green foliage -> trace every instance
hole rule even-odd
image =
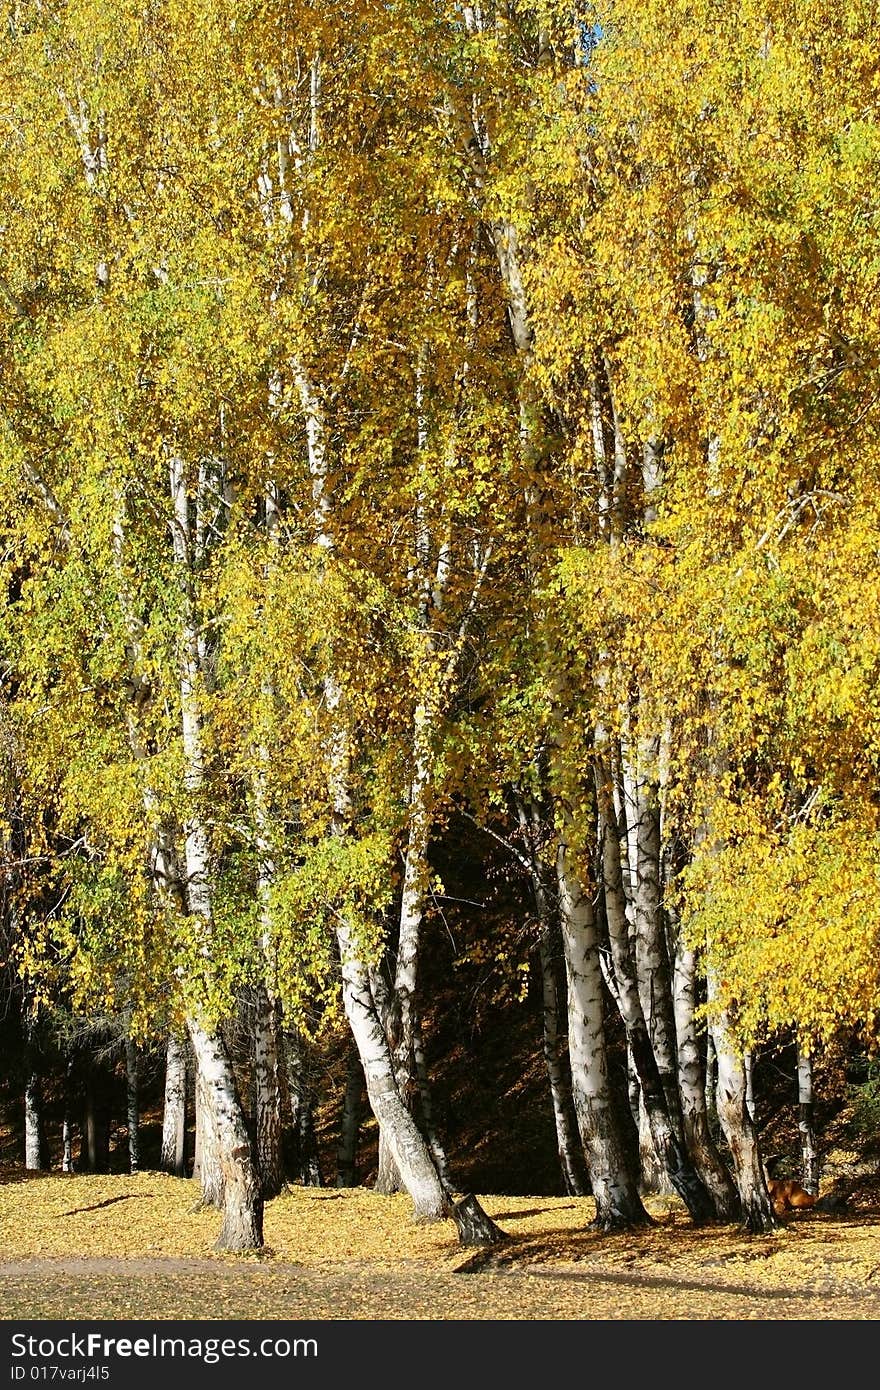
[[[865,1080],[848,1083],[847,1095],[850,1112],[848,1128],[855,1142],[862,1143],[875,1141],[880,1125],[880,1064],[872,1060],[867,1063]]]
[[[436,3],[310,7],[167,0],[150,8],[81,0],[54,11],[27,6],[12,15],[0,64],[8,145],[0,180],[4,259],[0,298],[3,715],[19,760],[17,795],[33,867],[19,883],[27,967],[81,1003],[181,999],[222,1017],[241,982],[271,976],[294,1018],[336,1008],[334,922],[343,920],[374,961],[399,891],[401,854],[422,855],[456,796],[478,814],[506,815],[513,788],[540,800],[549,779],[588,878],[595,850],[594,761],[624,747],[640,772],[660,782],[666,840],[689,865],[667,889],[748,1039],[790,1027],[818,1043],[846,1024],[876,1024],[880,624],[877,570],[880,242],[870,195],[880,165],[875,46],[867,7],[609,3],[596,11],[541,3],[480,20]]]

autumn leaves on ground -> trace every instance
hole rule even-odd
[[[648,1199],[655,1226],[639,1233],[603,1236],[591,1229],[592,1199],[494,1195],[481,1200],[509,1237],[492,1252],[461,1250],[451,1223],[416,1225],[406,1196],[383,1197],[367,1189],[291,1188],[266,1206],[266,1248],[255,1257],[212,1253],[217,1213],[195,1209],[196,1185],[161,1174],[30,1177],[10,1171],[0,1186],[0,1302],[7,1318],[286,1319],[875,1319],[880,1317],[880,1210],[862,1209],[838,1216],[807,1214],[791,1219],[779,1233],[755,1238],[732,1226],[695,1229],[677,1198]]]

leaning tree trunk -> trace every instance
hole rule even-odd
[[[417,1221],[437,1221],[448,1214],[446,1197],[434,1162],[413,1117],[401,1099],[397,1086],[392,1059],[371,991],[368,972],[357,951],[352,933],[346,926],[340,925],[337,930],[342,966],[343,1003],[362,1064],[371,1108],[399,1173],[414,1206],[414,1216]]]
[[[815,1139],[813,1107],[812,1061],[810,1056],[798,1042],[797,1055],[798,1100],[798,1125],[801,1148],[802,1172],[803,1187],[814,1196],[818,1195],[819,1185],[819,1159]]]
[[[609,1083],[604,1030],[604,1016],[598,930],[592,903],[575,873],[568,844],[560,838],[557,855],[560,915],[568,983],[569,1048],[575,1110],[596,1208],[595,1225],[604,1232],[646,1224],[650,1221],[631,1177]]]
[[[127,1116],[129,1163],[129,1172],[136,1175],[140,1166],[140,1144],[139,1139],[140,1117],[139,1092],[139,1062],[136,1044],[130,1036],[126,1036],[125,1043]]]
[[[490,1245],[504,1239],[504,1234],[486,1214],[472,1193],[457,1201],[441,1179],[429,1149],[412,1115],[401,1099],[396,1082],[392,1057],[375,1005],[367,969],[358,954],[354,937],[347,926],[341,923],[336,927],[341,960],[343,1003],[364,1071],[370,1105],[406,1189],[413,1202],[415,1221],[431,1222],[448,1216],[456,1222],[460,1243],[468,1245]]]
[[[392,1057],[373,999],[368,970],[349,926],[342,917],[335,926],[341,966],[343,1006],[362,1062],[371,1109],[414,1207],[415,1219],[433,1221],[450,1214],[457,1222],[460,1239],[480,1239],[479,1226],[472,1209],[475,1204],[482,1219],[483,1239],[492,1243],[502,1235],[473,1199],[464,1225],[457,1205],[450,1200],[430,1151],[397,1088]],[[302,362],[294,358],[290,364],[304,419],[313,505],[313,531],[315,543],[328,564],[334,552],[328,427],[323,402]],[[336,672],[331,669],[324,678],[325,707],[329,720],[326,756],[332,817],[331,832],[338,837],[348,834],[353,820],[349,785],[351,740],[343,706],[343,692]],[[320,87],[316,77],[312,84],[313,104]],[[319,58],[313,59],[313,75],[317,75]],[[314,129],[319,128],[315,110]]]
[[[416,1123],[399,1095],[390,1048],[373,999],[368,971],[348,924],[339,920],[336,931],[341,967],[343,1004],[364,1071],[369,1101],[383,1140],[412,1201],[416,1221],[434,1221],[445,1217],[449,1207],[436,1167]],[[294,361],[294,374],[305,424],[313,497],[315,542],[328,560],[333,553],[327,424],[322,400],[301,363]],[[325,704],[331,724],[327,740],[328,785],[332,809],[332,834],[339,836],[347,835],[352,817],[349,788],[350,740],[342,709],[342,691],[334,671],[325,676]]]
[[[185,1041],[172,1031],[169,1035],[166,1047],[166,1062],[162,1136],[160,1156],[160,1169],[179,1177],[185,1176],[186,1096],[186,1079],[187,1063]]]
[[[389,1038],[400,1096],[414,1113],[430,1149],[443,1185],[450,1186],[448,1159],[435,1123],[430,1081],[424,1053],[418,985],[429,869],[428,852],[432,820],[434,732],[456,668],[455,644],[440,662],[436,636],[443,623],[443,611],[451,568],[451,539],[448,523],[442,523],[440,536],[433,538],[421,495],[416,495],[414,517],[417,564],[412,573],[418,585],[417,654],[411,663],[415,690],[411,724],[407,835],[404,856],[394,978],[394,1008],[387,1011],[387,1021],[393,1026]],[[417,448],[420,454],[428,448],[429,426],[425,408],[427,348],[423,345],[416,373]],[[385,1144],[381,1146],[377,1190],[392,1190],[394,1181]]]
[[[369,974],[370,986],[379,1019],[393,1056],[395,1043],[400,1031],[399,1009],[400,1003],[398,995],[386,979],[387,956]],[[378,1139],[377,1172],[373,1187],[374,1192],[383,1195],[392,1195],[405,1189],[387,1138],[380,1127]],[[395,1079],[400,1092],[400,1077],[395,1065]]]
[[[430,780],[428,747],[430,731],[427,710],[419,706],[414,719],[413,750],[414,768],[410,792],[410,818],[409,837],[405,856],[394,989],[398,1002],[399,1036],[393,1052],[399,1093],[413,1108],[418,1106],[420,1125],[443,1183],[449,1184],[448,1159],[434,1124],[432,1097],[426,1067],[417,1063],[421,1040],[420,1018],[418,1010],[418,969],[424,920],[424,894],[428,871],[427,856],[430,816],[428,804]]]
[[[678,1073],[685,1142],[693,1163],[713,1201],[718,1219],[724,1221],[736,1221],[741,1214],[737,1189],[711,1135],[704,1082],[704,1071],[695,1020],[696,996],[696,952],[684,939],[679,929],[675,934],[673,980],[673,989],[678,1057]]]
[[[718,1066],[718,1110],[719,1120],[732,1158],[741,1207],[742,1221],[750,1232],[758,1233],[775,1229],[779,1226],[769,1195],[756,1130],[749,1114],[746,1099],[746,1079],[742,1056],[736,1051],[732,1041],[727,1013],[717,1007],[717,993],[711,969],[707,978],[709,1006],[715,1005],[711,1026]]]

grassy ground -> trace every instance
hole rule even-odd
[[[481,1200],[510,1238],[490,1253],[461,1250],[451,1221],[425,1227],[412,1223],[408,1198],[381,1197],[366,1189],[293,1189],[266,1205],[266,1249],[257,1256],[218,1255],[211,1250],[220,1223],[216,1212],[194,1210],[195,1184],[150,1171],[136,1176],[31,1176],[11,1171],[0,1185],[0,1304],[6,1318],[167,1318],[472,1319],[880,1319],[880,1208],[861,1207],[844,1216],[804,1213],[770,1236],[749,1237],[734,1226],[694,1229],[677,1199],[648,1199],[655,1223],[649,1230],[607,1237],[590,1230],[591,1199],[486,1196]]]

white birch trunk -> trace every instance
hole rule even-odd
[[[553,949],[553,939],[548,922],[539,939],[539,953],[542,988],[542,1046],[553,1111],[558,1155],[564,1190],[567,1195],[582,1196],[588,1193],[589,1185],[577,1130],[570,1081],[566,1075],[563,1060],[563,1037],[560,1027],[560,1007],[556,961]]]
[[[256,1158],[263,1197],[270,1198],[279,1194],[285,1186],[281,1145],[282,1129],[279,1042],[280,1029],[279,1008],[265,985],[259,984],[256,991],[253,1041],[254,1057],[254,1084],[256,1119]]]
[[[740,1213],[737,1190],[712,1138],[705,1091],[703,1065],[695,1023],[696,989],[696,952],[683,941],[680,931],[676,937],[674,961],[673,990],[678,1053],[678,1072],[685,1142],[694,1164],[713,1200],[717,1217],[725,1222],[737,1219]]]
[[[560,913],[568,983],[569,1049],[575,1110],[596,1208],[595,1224],[605,1232],[648,1223],[649,1219],[631,1177],[611,1093],[607,1064],[598,931],[590,895],[584,892],[571,860],[571,853],[565,839],[560,839],[557,851],[557,873]]]
[[[74,1170],[73,1159],[71,1118],[69,1111],[65,1111],[62,1122],[62,1172],[71,1174]]]
[[[140,1163],[140,1147],[139,1136],[140,1116],[139,1093],[139,1061],[137,1048],[131,1036],[126,1036],[125,1043],[127,1116],[129,1163],[129,1170],[133,1175],[139,1171]]]
[[[430,821],[432,719],[428,702],[420,701],[414,713],[412,748],[413,767],[410,792],[409,832],[405,856],[394,985],[399,1025],[399,1037],[394,1052],[395,1068],[400,1094],[411,1109],[418,1104],[423,1130],[443,1184],[450,1183],[447,1157],[433,1122],[433,1107],[422,1049],[417,1000],[418,968],[424,920],[425,893],[428,874],[428,848]]]
[[[182,744],[187,805],[183,828],[187,905],[191,916],[202,920],[203,952],[209,958],[212,917],[210,846],[200,804],[204,794],[205,772],[200,723],[199,690],[201,659],[198,629],[191,591],[191,545],[187,491],[182,459],[174,455],[170,461],[170,483],[174,514],[173,544],[185,602],[180,635],[180,679]],[[263,1201],[254,1157],[225,1044],[219,1033],[209,1034],[194,1015],[187,1018],[187,1027],[194,1051],[207,1114],[213,1119],[222,1179],[223,1221],[216,1249],[242,1250],[257,1248],[262,1244]]]
[[[666,940],[661,885],[660,805],[657,787],[641,770],[633,780],[636,800],[635,848],[636,852],[634,908],[635,934],[635,959],[640,999],[663,1086],[669,1117],[679,1141],[683,1142],[677,1074],[677,1053],[670,970]],[[640,740],[640,757],[650,765],[655,761],[659,745],[659,739]]]
[[[71,1108],[72,1102],[72,1079],[73,1065],[72,1060],[68,1058],[65,1065],[62,1124],[62,1158],[61,1167],[63,1173],[70,1173],[74,1172],[73,1155],[73,1142]]]
[[[714,1206],[671,1122],[662,1081],[643,1010],[630,946],[622,874],[619,831],[615,820],[610,772],[599,760],[596,767],[596,778],[603,887],[610,944],[617,988],[616,997],[640,1085],[641,1097],[655,1153],[673,1187],[682,1199],[695,1223],[705,1222],[714,1216]],[[605,739],[601,726],[597,731],[597,745]],[[643,1127],[640,1123],[640,1149]]]
[[[27,1068],[24,1092],[25,1169],[29,1171],[40,1171],[46,1168],[42,1086],[36,1063],[35,1025],[29,1010],[30,990],[26,994],[24,1024],[24,1050]]]
[[[386,981],[387,955],[378,967],[369,971],[370,986],[379,1019],[394,1060],[394,1048],[400,1033],[399,1012],[399,1000],[393,986]],[[382,1195],[391,1195],[403,1189],[404,1184],[396,1167],[391,1149],[380,1128],[378,1144],[377,1173],[373,1190]],[[401,1079],[395,1064],[395,1079],[401,1092]],[[402,1097],[406,1102],[408,1095],[402,1091]]]
[[[742,1055],[737,1052],[732,1041],[727,1013],[718,1010],[711,1026],[717,1060],[718,1074],[717,1094],[719,1119],[732,1158],[744,1225],[753,1233],[776,1229],[778,1223],[770,1199],[755,1129],[748,1111],[746,1100],[746,1078]],[[711,969],[707,978],[708,1002],[717,1006],[718,994]]]
[[[745,1096],[746,1108],[750,1119],[754,1124],[756,1117],[756,1111],[754,1093],[754,1058],[751,1050],[746,1050],[742,1057],[745,1080]]]
[[[342,966],[343,1004],[362,1064],[371,1108],[414,1207],[414,1218],[418,1221],[435,1221],[448,1214],[446,1197],[435,1165],[415,1121],[399,1095],[391,1056],[371,991],[368,971],[358,952],[351,931],[341,924],[337,930]]]
[[[172,1032],[167,1040],[162,1136],[160,1158],[161,1169],[182,1178],[185,1173],[186,1089],[186,1049],[184,1041]]]
[[[263,1202],[252,1154],[251,1145],[226,1048],[219,1037],[204,1030],[194,1018],[189,1018],[188,1029],[202,1083],[206,1107],[210,1112],[218,1147],[218,1158],[222,1179],[223,1219],[215,1250],[244,1251],[259,1248],[263,1242]]]
[[[205,1085],[196,1060],[195,1099],[195,1148],[192,1178],[199,1183],[201,1195],[197,1207],[210,1206],[223,1209],[223,1173],[221,1168],[218,1136]]]
[[[812,1063],[811,1057],[798,1043],[797,1054],[798,1103],[798,1125],[801,1150],[802,1172],[802,1183],[806,1191],[817,1197],[819,1188],[819,1160],[814,1131]]]
[[[430,721],[427,707],[421,702],[415,710],[413,733],[413,767],[410,792],[409,831],[404,866],[394,987],[399,1002],[400,1022],[400,1042],[396,1059],[402,1076],[411,1082],[413,1076],[413,1021],[415,1008],[420,940],[422,927],[427,861],[429,818],[428,801],[430,782]]]
[[[438,1220],[447,1214],[447,1202],[437,1169],[413,1117],[402,1100],[397,1087],[392,1056],[373,1000],[367,966],[360,956],[348,924],[340,920],[336,933],[341,962],[343,1003],[363,1068],[370,1104],[385,1142],[414,1206],[416,1220]],[[314,513],[314,532],[317,545],[329,556],[333,550],[326,422],[321,401],[299,361],[292,366],[305,421]],[[343,715],[341,688],[332,671],[325,680],[325,704],[331,719],[327,751],[328,778],[333,809],[333,834],[348,834],[351,815],[348,785],[350,756],[349,739]]]
[[[24,1091],[25,1168],[29,1171],[39,1171],[45,1169],[43,1135],[42,1108],[42,1098],[40,1080],[37,1072],[30,1072],[27,1077]]]

